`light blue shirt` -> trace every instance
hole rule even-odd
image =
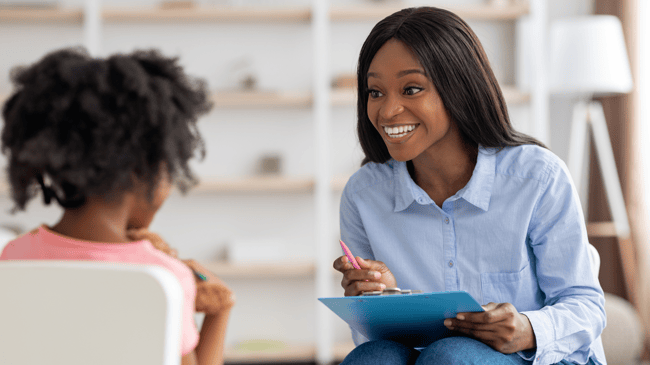
[[[475,168],[468,184],[439,207],[410,177],[405,163],[391,160],[383,164],[367,163],[352,176],[344,189],[340,209],[341,237],[355,256],[384,262],[394,275],[400,289],[417,289],[427,292],[464,290],[483,305],[491,302],[512,304],[529,319],[536,337],[537,351],[519,352],[520,356],[536,364],[553,364],[565,359],[582,365],[592,358],[602,364],[606,364],[600,335],[606,323],[603,292],[592,271],[585,223],[579,199],[565,164],[550,151],[532,144],[499,150],[480,147]],[[354,330],[353,337],[357,345],[368,340]]]

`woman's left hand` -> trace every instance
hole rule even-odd
[[[510,303],[490,303],[482,307],[486,312],[459,313],[455,318],[449,318],[444,321],[445,326],[451,330],[459,332],[476,339],[488,345],[501,353],[508,354],[519,351],[532,349],[536,347],[535,336],[530,322],[526,316],[517,312],[516,308]]]

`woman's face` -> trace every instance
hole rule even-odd
[[[384,140],[390,154],[395,160],[402,161],[413,160],[424,152],[438,153],[446,148],[449,143],[458,143],[459,135],[455,126],[450,120],[435,87],[417,58],[412,53],[409,48],[400,41],[392,39],[384,44],[375,55],[368,69],[367,82],[369,93],[367,108],[368,117]]]

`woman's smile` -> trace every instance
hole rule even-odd
[[[392,143],[401,143],[407,140],[410,136],[414,134],[419,124],[404,124],[400,125],[394,125],[390,126],[386,125],[382,126],[384,133],[387,137],[387,142]]]

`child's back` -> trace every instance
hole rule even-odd
[[[181,347],[184,361],[193,358],[199,337],[193,318],[196,287],[191,270],[182,262],[155,249],[148,240],[130,240],[131,233],[147,228],[174,185],[184,190],[195,182],[187,163],[198,147],[202,153],[202,141],[196,127],[197,117],[210,109],[205,84],[186,76],[175,59],[167,58],[154,51],[140,51],[125,55],[115,55],[105,59],[92,59],[81,49],[69,49],[51,53],[27,68],[15,69],[11,76],[17,89],[3,107],[2,151],[9,156],[8,175],[16,210],[24,210],[27,202],[41,190],[46,205],[54,198],[65,210],[59,222],[51,227],[43,225],[9,243],[0,255],[0,259],[44,259],[104,261],[153,264],[165,267],[178,278],[184,290],[183,339]]]

